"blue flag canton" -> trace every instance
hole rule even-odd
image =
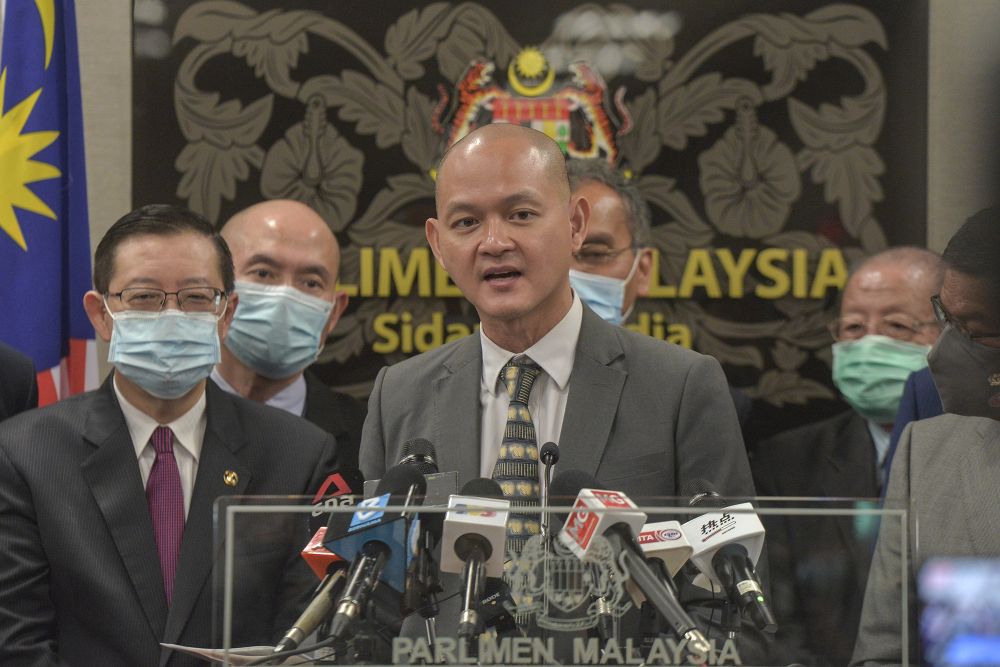
[[[93,339],[93,330],[82,308],[82,296],[90,286],[90,246],[75,17],[72,0],[7,0],[3,18],[3,39],[0,54],[0,262],[0,311],[11,314],[0,326],[0,338],[31,355],[39,369],[51,368],[67,355],[70,339]]]

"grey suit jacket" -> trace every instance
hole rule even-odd
[[[883,519],[867,586],[858,639],[851,664],[902,664],[901,624],[909,623],[909,664],[920,664],[917,618],[916,577],[929,558],[956,556],[996,557],[1000,554],[1000,443],[1000,422],[988,419],[945,414],[930,419],[913,422],[904,430],[892,465],[886,500],[887,507],[899,506],[908,508],[906,555],[901,552],[901,521]],[[909,603],[905,614],[899,606],[904,585],[908,589]]]
[[[195,659],[161,649],[160,641],[207,647],[217,641],[221,606],[212,607],[221,585],[221,553],[214,550],[213,506],[217,497],[256,494],[312,494],[334,462],[334,439],[301,419],[223,392],[209,380],[207,391],[207,427],[183,537],[172,606],[167,605],[152,526],[133,445],[110,379],[101,388],[0,423],[0,665],[86,665],[171,666],[203,664]],[[309,536],[304,520],[245,520],[237,524],[239,539],[233,646],[270,640],[294,619],[315,581],[297,554]],[[223,482],[227,470],[239,477],[233,487]]]
[[[605,323],[585,305],[560,440],[560,460],[556,470],[583,470],[611,489],[623,491],[638,503],[640,499],[687,494],[686,484],[700,478],[712,482],[722,495],[753,496],[754,488],[735,410],[721,367],[713,358]],[[472,335],[381,370],[375,382],[362,437],[360,460],[366,479],[374,479],[399,460],[402,442],[422,436],[435,445],[440,471],[458,471],[460,485],[480,476],[481,399],[482,358],[480,336]]]

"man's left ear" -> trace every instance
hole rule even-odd
[[[323,333],[323,341],[327,338],[333,330],[348,305],[349,298],[346,292],[338,290],[335,295],[333,306],[327,323]]]
[[[588,200],[581,195],[573,195],[570,201],[570,220],[572,240],[572,250],[574,253],[578,251],[582,245],[587,233],[587,225],[589,220],[591,208]]]
[[[106,342],[110,342],[113,326],[112,319],[106,309],[103,296],[98,292],[93,289],[85,293],[83,300],[84,309],[97,334]]]

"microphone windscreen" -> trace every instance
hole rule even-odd
[[[389,492],[393,496],[400,496],[400,501],[407,494],[412,486],[416,485],[414,496],[421,497],[426,493],[426,481],[420,471],[413,466],[399,464],[389,468],[379,482],[375,492],[375,496],[380,496]]]
[[[486,478],[477,478],[469,481],[461,488],[460,495],[485,498],[505,499],[500,485],[494,480]]]
[[[683,495],[690,498],[688,506],[722,507],[726,505],[726,502],[722,500],[716,488],[710,481],[698,478],[690,481],[684,484],[682,491]]]
[[[559,446],[554,442],[549,441],[543,444],[539,453],[539,460],[544,464],[549,465],[553,465],[557,463],[559,459]]]
[[[399,464],[415,467],[420,473],[426,475],[440,472],[439,471],[436,459],[436,451],[432,443],[426,439],[422,438],[413,438],[403,443],[401,450],[401,456]]]

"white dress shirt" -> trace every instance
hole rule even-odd
[[[278,392],[264,403],[269,406],[284,410],[296,416],[303,416],[306,402],[307,389],[304,375],[300,374],[296,380]],[[224,379],[218,371],[218,365],[213,369],[210,377],[220,388],[230,394],[239,395],[237,391]]]
[[[574,293],[572,305],[562,320],[537,342],[523,353],[541,367],[542,371],[533,384],[528,405],[535,428],[538,447],[549,441],[558,443],[566,408],[570,381],[582,320],[582,304]],[[503,349],[480,332],[483,362],[481,381],[482,439],[480,444],[481,464],[481,477],[490,478],[497,459],[507,420],[507,412],[510,400],[499,374],[505,364],[517,354]]]
[[[174,435],[174,455],[179,471],[184,500],[185,518],[189,509],[207,422],[205,391],[192,408],[179,418],[170,423],[161,425],[170,427]],[[128,428],[136,454],[141,475],[143,486],[146,486],[156,455],[155,449],[150,441],[153,433],[160,424],[154,419],[130,403],[122,394],[115,379],[114,388]]]

